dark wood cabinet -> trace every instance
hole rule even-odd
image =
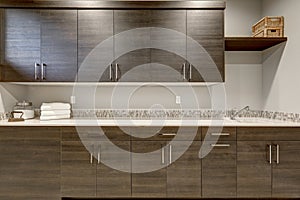
[[[171,163],[167,168],[167,197],[182,198],[200,198],[201,196],[203,179],[202,178],[202,173],[201,160],[199,156],[200,149],[201,145],[201,141],[193,141],[191,145],[189,141],[176,141],[168,145],[169,149],[168,155],[169,159],[169,163]],[[184,148],[190,144],[187,150]],[[181,154],[184,152],[183,156]]]
[[[224,73],[224,17],[224,10],[187,10],[187,57],[190,64],[189,77],[191,82],[222,82],[225,80]]]
[[[236,127],[208,127],[202,128],[203,143],[201,149],[203,149],[202,162],[202,196],[205,198],[236,198],[236,168],[237,170],[236,161]],[[206,155],[206,150],[211,148],[211,151]]]
[[[114,76],[115,72],[113,68],[109,68],[114,59],[113,55],[114,55],[113,47],[114,43],[113,36],[113,10],[78,10],[78,82],[109,82],[114,80]]]
[[[165,141],[132,141],[132,197],[152,197],[161,198],[166,197],[167,185],[167,171],[166,167],[167,163],[167,150]],[[144,170],[149,170],[149,172],[145,172]]]
[[[237,164],[238,168],[237,173],[237,179],[238,197],[259,197],[288,198],[292,198],[299,197],[300,195],[298,188],[300,187],[300,175],[299,170],[300,166],[299,159],[299,152],[300,136],[299,138],[300,128],[261,128],[238,128],[237,159]]]
[[[0,127],[0,158],[1,162],[0,167],[0,198],[5,200],[12,199],[16,200],[31,199],[60,200],[60,128],[38,127]]]
[[[77,67],[77,10],[41,10],[41,57],[40,61],[41,69],[41,81],[72,82],[76,81]]]
[[[181,130],[177,127],[165,127],[160,129],[159,127],[143,127],[139,128],[132,128],[134,133],[145,133],[143,134],[138,134],[143,137],[147,135],[152,137],[143,138],[132,138],[132,167],[133,171],[132,178],[132,197],[158,197],[162,198],[169,197],[174,197],[178,198],[182,197],[189,198],[197,198],[201,197],[201,161],[199,157],[199,152],[201,144],[201,130],[196,127],[185,127]],[[134,173],[146,169],[150,172],[142,173]],[[194,137],[189,141],[190,137],[186,135],[192,134],[194,130]],[[183,135],[177,137],[176,133]],[[140,155],[135,155],[136,152]]]
[[[118,140],[112,139],[114,146],[111,142],[103,140],[105,130],[109,130],[107,137],[112,138],[122,135],[122,131],[116,127],[107,127],[102,130],[100,127],[77,127],[77,129],[73,127],[69,128],[63,128],[62,145],[61,182],[61,197],[131,197],[131,176],[130,172],[131,167],[130,148],[130,141],[127,137],[124,141],[121,136]],[[128,157],[123,157],[121,153],[116,150],[115,146],[129,152]],[[114,166],[122,167],[122,170],[112,168]]]
[[[61,154],[61,197],[96,197],[96,165],[90,152],[92,152],[94,147],[94,142],[87,139],[81,140],[77,133],[76,128],[63,128],[62,131]]]
[[[75,81],[77,70],[77,10],[42,10],[34,9],[30,10],[26,9],[5,9],[5,20],[4,30],[5,36],[4,59],[4,64],[3,81]]]

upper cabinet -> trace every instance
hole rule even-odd
[[[4,31],[5,35],[4,62],[4,67],[2,71],[2,76],[4,81],[74,81],[77,73],[77,11],[73,10],[41,10],[35,9],[31,10],[19,9],[7,9],[5,12],[5,18]]]
[[[93,7],[85,8],[77,5],[73,7],[71,2],[55,6],[51,9],[36,9],[32,4],[33,9],[17,9],[9,8],[5,9],[3,30],[5,38],[2,73],[2,81],[21,82],[27,81],[86,82],[224,82],[224,13],[225,3],[221,1],[201,2],[190,4],[186,2],[114,2],[101,3],[97,1]]]

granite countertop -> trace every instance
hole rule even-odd
[[[64,119],[58,120],[40,121],[37,117],[36,119],[32,119],[21,122],[9,122],[6,120],[0,120],[0,126],[219,126],[230,127],[234,126],[239,127],[300,127],[300,122],[292,122],[259,118],[241,118],[237,120],[230,120],[228,117],[223,120],[217,120],[185,119],[182,120],[178,119],[128,119],[124,118],[118,119],[98,119],[86,118]]]

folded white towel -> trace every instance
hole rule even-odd
[[[41,112],[41,116],[49,116],[64,115],[70,115],[71,113],[71,111],[69,110],[42,110]]]
[[[65,119],[69,119],[70,117],[70,115],[59,115],[55,116],[40,116],[40,120],[44,121],[46,120],[50,120]]]
[[[48,110],[46,111],[51,110],[66,110],[71,109],[71,105],[68,103],[62,103],[56,102],[58,103],[42,103],[41,108],[40,107],[41,111]]]

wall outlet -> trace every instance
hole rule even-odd
[[[181,104],[181,96],[176,96],[176,104]]]
[[[70,102],[71,104],[75,104],[76,103],[76,99],[75,96],[70,96]]]

